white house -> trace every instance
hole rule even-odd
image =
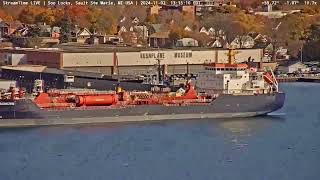
[[[209,43],[208,44],[209,47],[218,48],[229,48],[230,46],[226,40],[222,38],[218,39],[218,37],[216,40],[212,41]]]
[[[136,25],[138,26],[134,26],[134,30],[132,31],[137,32],[138,36],[144,38],[144,39],[148,38],[149,32],[149,30],[147,26],[143,25]]]
[[[253,48],[255,43],[253,38],[252,37],[248,35],[243,35],[245,36],[239,36],[234,39],[230,44],[231,47],[236,48]]]
[[[200,33],[204,33],[208,35],[209,35],[209,33],[205,27],[202,27],[199,31]]]
[[[304,72],[308,72],[309,70],[309,68],[304,64],[298,61],[287,61],[283,63],[281,63],[278,67],[278,71],[282,72],[283,73],[287,73],[302,72],[302,73]]]
[[[118,34],[124,33],[122,32],[127,32],[127,31],[126,27],[123,26],[119,29]]]
[[[214,36],[215,34],[215,29],[211,27],[210,27],[208,31],[209,35]]]
[[[221,42],[217,39],[211,43],[210,44],[209,46],[211,47],[218,48],[222,48],[223,46]]]
[[[138,24],[140,21],[138,17],[135,17],[132,21],[133,24]]]
[[[184,31],[186,31],[191,32],[192,30],[189,26],[185,26]]]
[[[219,30],[218,31],[219,36],[220,35],[224,35],[225,34],[223,30],[221,29]]]
[[[181,39],[176,42],[176,46],[179,47],[197,47],[198,45],[198,41],[192,38],[183,38]]]

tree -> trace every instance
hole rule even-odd
[[[189,33],[185,31],[184,30],[183,28],[176,26],[172,26],[169,33],[169,40],[171,41],[172,45],[175,45],[176,41],[182,38],[191,37]]]
[[[318,60],[319,62],[320,56],[320,51],[317,50],[320,48],[320,24],[318,23],[316,23],[311,25],[308,33],[308,37],[306,38],[307,42],[304,47],[303,49],[303,53],[304,59],[311,60]]]
[[[69,14],[72,24],[74,24],[78,25],[82,27],[86,27],[90,26],[90,23],[87,17],[89,13],[89,9],[88,6],[67,6],[64,10],[65,13]]]
[[[18,19],[22,22],[28,24],[34,24],[36,21],[36,16],[43,12],[44,10],[44,8],[33,6],[28,6],[22,10],[19,15]]]
[[[29,37],[34,37],[35,38],[40,36],[40,32],[41,32],[40,28],[37,26],[30,26],[28,32],[26,36]]]
[[[240,0],[239,4],[241,8],[256,8],[257,6],[261,5],[261,1],[259,0]]]
[[[204,17],[203,22],[203,26],[212,27],[217,31],[222,30],[224,33],[226,40],[229,44],[237,37],[239,36],[243,36],[247,31],[244,24],[239,20],[239,21],[231,14],[213,13],[215,14],[209,14]]]
[[[41,46],[42,40],[43,39],[39,38],[40,34],[40,28],[36,26],[30,26],[28,32],[29,33],[25,36],[29,37],[26,39],[26,43],[25,43],[24,47],[31,48],[33,48]]]
[[[274,47],[274,51],[272,55],[272,60],[275,61],[277,56],[276,51],[281,46],[287,47],[289,50],[291,56],[297,57],[299,52],[301,48],[305,43],[308,36],[308,30],[311,24],[315,21],[314,17],[308,16],[304,14],[292,14],[280,19],[267,19],[265,22],[264,34],[268,35],[271,39],[271,43],[272,43]]]
[[[45,10],[41,13],[35,16],[35,21],[37,22],[41,22],[45,23],[49,25],[53,25],[56,21],[56,19],[54,18],[56,18],[54,14],[55,14],[55,12],[49,8]]]
[[[66,12],[61,20],[60,25],[61,29],[60,30],[60,43],[67,43],[71,41],[71,34],[72,26],[70,17],[68,13]]]
[[[203,33],[200,33],[196,32],[192,34],[191,37],[196,40],[198,41],[198,45],[202,47],[206,47],[207,45],[211,40],[211,39],[207,34]]]
[[[163,24],[163,25],[167,26],[166,28],[170,29],[172,25],[182,28],[183,28],[186,26],[194,26],[199,27],[199,24],[197,20],[194,20],[193,15],[181,13],[177,11],[164,11],[160,13],[158,17],[159,17],[159,23]]]
[[[3,10],[0,9],[0,19],[2,19],[4,21],[9,22],[13,21],[13,17]]]
[[[41,46],[42,41],[41,38],[37,37],[30,37],[26,39],[26,42],[25,47],[29,48],[33,48]]]
[[[114,34],[116,31],[116,22],[114,18],[110,12],[105,10],[103,11],[100,9],[94,8],[90,8],[88,16],[89,21],[91,25],[90,26],[90,30],[95,33],[98,32],[98,33],[107,34]]]
[[[146,17],[146,22],[150,24],[155,24],[156,23],[158,18],[157,15],[153,14]]]
[[[126,16],[126,18],[131,18],[135,17],[139,18],[140,22],[144,21],[146,19],[147,15],[147,7],[141,6],[126,6],[122,9],[121,13],[122,12],[121,14]]]

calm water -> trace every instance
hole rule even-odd
[[[154,123],[108,124],[101,126],[79,126],[32,128],[28,129],[0,130],[0,180],[69,180],[73,179],[82,180],[164,180],[168,179],[199,180],[227,180],[231,179],[244,180],[309,180],[320,179],[320,88],[320,84],[297,83],[299,84],[283,84],[281,88],[287,93],[287,100],[284,108],[270,117],[228,120],[202,120],[174,121]]]

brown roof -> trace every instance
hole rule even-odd
[[[149,38],[169,38],[169,32],[157,32],[149,36]]]

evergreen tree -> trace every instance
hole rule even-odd
[[[72,25],[70,17],[68,14],[69,13],[65,13],[63,18],[61,19],[60,26],[61,27],[60,32],[60,43],[67,43],[71,41],[71,33]]]

